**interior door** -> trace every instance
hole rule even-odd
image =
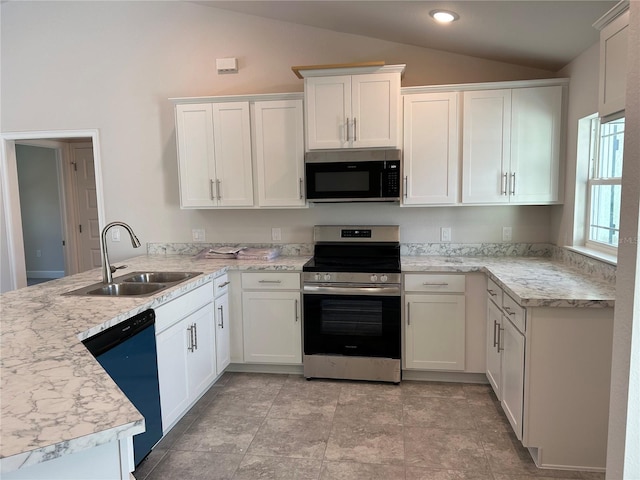
[[[74,168],[73,177],[75,182],[76,202],[78,223],[77,248],[79,264],[79,272],[85,271],[101,266],[100,239],[100,228],[98,218],[98,213],[93,152],[92,143],[71,144],[71,155]]]

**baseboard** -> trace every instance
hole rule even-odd
[[[422,371],[414,370],[402,370],[402,380],[427,381],[453,382],[460,383],[489,384],[486,374],[482,373],[454,372]]]
[[[226,368],[225,372],[246,373],[261,373],[284,374],[296,374],[303,375],[303,364],[295,365],[248,364],[246,363],[232,363]]]

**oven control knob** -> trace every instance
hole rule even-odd
[[[316,273],[314,277],[315,281],[321,281],[322,278],[320,273]]]
[[[387,275],[383,275],[380,277],[380,281],[383,282],[387,282],[388,278],[388,276]]]
[[[378,280],[378,276],[376,274],[372,274],[374,275],[371,275],[370,279],[372,282],[376,282]]]
[[[324,280],[326,281],[330,281],[331,279],[331,275],[327,273],[325,274],[324,275]]]

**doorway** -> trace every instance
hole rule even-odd
[[[0,265],[2,272],[0,279],[0,293],[33,284],[26,279],[35,272],[45,278],[55,278],[84,271],[100,265],[99,231],[104,222],[104,206],[99,151],[99,139],[97,130],[35,132],[2,134],[2,230],[4,234]],[[49,204],[44,208],[43,200],[36,197],[35,203],[40,202],[40,207],[34,207],[33,200],[26,200],[28,190],[22,188],[19,179],[21,170],[25,170],[21,165],[25,151],[30,154],[38,153],[53,164],[46,165],[49,172],[45,189],[58,192],[58,220],[44,219],[42,209],[49,209],[51,218],[55,217],[52,206],[54,196],[49,197]],[[37,245],[33,239],[33,230],[37,233],[36,242],[46,242]],[[35,169],[35,176],[43,176]],[[26,170],[30,170],[33,165],[27,165]],[[59,263],[51,263],[55,257]]]

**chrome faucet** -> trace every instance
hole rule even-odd
[[[100,239],[102,259],[102,265],[103,283],[112,283],[113,279],[112,274],[115,269],[112,270],[108,257],[106,241],[106,236],[107,232],[111,227],[120,226],[126,229],[130,236],[132,245],[135,249],[142,245],[130,226],[122,222],[116,221],[108,224],[103,228]]]

